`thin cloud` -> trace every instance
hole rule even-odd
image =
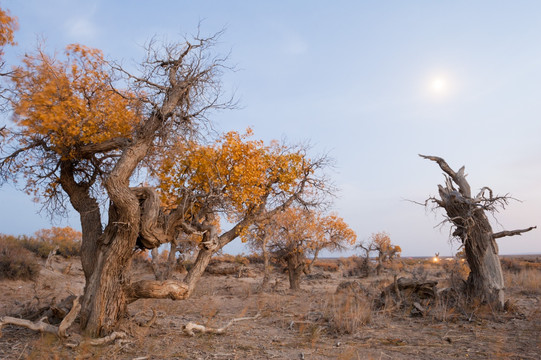
[[[73,39],[79,41],[84,40],[86,41],[93,40],[97,37],[98,33],[98,28],[93,22],[88,19],[84,18],[75,18],[67,21],[65,25],[67,32],[68,36]]]

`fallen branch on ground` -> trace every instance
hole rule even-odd
[[[76,341],[71,343],[67,343],[66,346],[70,348],[74,348],[80,346],[98,346],[107,344],[113,342],[118,339],[123,339],[127,337],[127,334],[124,332],[114,332],[107,336],[100,338],[93,339],[89,339],[82,341]]]
[[[45,322],[47,318],[45,317],[35,322],[28,320],[6,316],[7,317],[0,318],[0,338],[2,328],[8,325],[14,325],[24,327],[36,331],[55,334],[57,336],[61,339],[68,339],[67,330],[73,323],[79,314],[81,307],[79,303],[79,297],[75,297],[71,310],[69,312],[58,326],[52,325]],[[102,338],[79,341],[75,339],[81,335],[72,334],[75,335],[70,339],[75,342],[64,344],[68,347],[72,348],[83,345],[97,346],[106,344],[114,341],[117,339],[122,339],[127,337],[127,334],[123,332],[113,332],[113,333]],[[155,311],[153,317],[147,324],[155,321]]]
[[[144,327],[150,327],[156,322],[157,318],[157,314],[156,310],[152,308],[152,314],[151,318],[147,321],[146,322],[140,321],[136,321],[139,326]]]
[[[239,321],[250,320],[254,320],[260,317],[261,313],[257,313],[255,316],[251,317],[236,318],[231,320],[228,324],[223,327],[219,328],[215,328],[207,327],[191,322],[190,322],[183,327],[184,333],[189,336],[194,336],[196,331],[205,334],[215,334],[219,335],[224,334],[227,329],[234,323]]]
[[[1,331],[4,326],[11,325],[15,325],[28,328],[35,331],[45,332],[54,334],[61,338],[67,338],[66,331],[72,325],[80,311],[81,306],[79,303],[79,299],[77,296],[73,301],[72,308],[66,316],[58,326],[54,326],[43,321],[47,318],[43,318],[35,322],[28,320],[10,317],[8,316],[0,318],[0,337],[1,335]]]

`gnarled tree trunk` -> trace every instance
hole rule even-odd
[[[98,247],[97,258],[92,274],[87,282],[81,305],[81,326],[89,336],[96,337],[111,333],[120,317],[126,310],[127,300],[126,289],[130,286],[129,271],[138,233],[139,208],[132,209],[130,213],[124,212],[123,216],[118,216],[116,207],[112,204],[110,208],[110,222],[106,229]]]
[[[291,290],[296,291],[300,290],[301,277],[304,271],[305,267],[304,258],[296,254],[289,254],[286,258],[287,263],[288,267],[288,272],[290,287]]]
[[[508,197],[493,196],[491,188],[484,187],[476,197],[472,197],[470,186],[466,179],[465,169],[463,166],[457,173],[451,169],[444,159],[438,157],[419,155],[422,157],[436,162],[447,176],[445,186],[439,185],[439,199],[432,198],[428,200],[435,203],[446,211],[448,220],[454,225],[455,229],[453,235],[461,240],[466,252],[466,258],[470,268],[470,273],[467,280],[467,294],[493,304],[502,309],[504,305],[504,279],[498,255],[498,248],[495,239],[503,236],[518,235],[534,228],[504,232],[494,234],[485,211],[494,212],[497,206],[507,204]]]

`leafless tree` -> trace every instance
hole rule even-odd
[[[423,158],[436,162],[444,173],[445,177],[445,186],[438,185],[439,198],[430,197],[425,204],[432,203],[446,211],[446,221],[452,224],[454,230],[452,236],[460,240],[464,247],[470,270],[466,286],[467,293],[484,301],[494,304],[499,308],[504,308],[504,280],[498,254],[496,239],[508,236],[518,235],[536,228],[535,226],[524,229],[498,232],[494,234],[486,213],[494,214],[498,208],[507,205],[510,197],[494,195],[492,190],[488,187],[483,187],[476,196],[472,196],[470,186],[466,179],[465,167],[461,167],[457,173],[441,157],[420,155]]]

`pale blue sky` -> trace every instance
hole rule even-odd
[[[242,108],[213,115],[217,129],[225,130],[253,128],[256,136],[266,140],[286,137],[292,142],[310,140],[315,146],[314,153],[329,152],[338,165],[331,175],[340,192],[334,207],[363,240],[373,232],[387,231],[394,242],[402,247],[404,256],[452,253],[448,239],[449,228],[433,228],[442,220],[441,213],[434,215],[403,199],[422,201],[429,195],[435,195],[443,177],[437,165],[417,157],[418,153],[442,156],[456,169],[465,164],[473,190],[487,185],[500,194],[509,193],[524,202],[514,202],[498,215],[495,231],[541,225],[541,1],[275,1],[82,1],[4,0],[0,5],[19,18],[20,30],[16,33],[17,47],[7,50],[8,61],[16,61],[16,56],[32,50],[38,37],[45,37],[48,49],[62,51],[65,45],[76,42],[102,49],[110,59],[123,59],[128,66],[143,56],[142,45],[153,37],[172,41],[195,32],[199,21],[203,34],[211,34],[226,27],[218,51],[231,52],[230,60],[239,70],[225,76],[226,88],[235,92]],[[0,232],[14,234],[31,233],[40,228],[51,226],[48,217],[35,214],[40,207],[8,185],[0,189]],[[535,230],[522,236],[499,240],[501,253],[541,253],[541,232]],[[79,227],[75,218],[59,223]],[[229,251],[243,251],[237,241]]]

